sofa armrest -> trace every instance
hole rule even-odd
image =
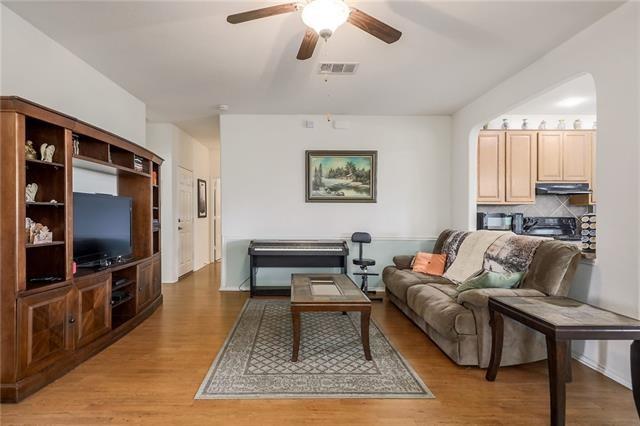
[[[406,269],[411,269],[411,265],[414,257],[413,255],[399,255],[393,257],[393,261],[397,269],[401,270]]]
[[[534,296],[543,297],[547,295],[537,290],[533,289],[513,288],[515,289],[493,288],[486,288],[484,289],[476,289],[464,291],[458,294],[457,301],[459,304],[466,305],[476,308],[484,308],[488,306],[489,297],[510,296]]]

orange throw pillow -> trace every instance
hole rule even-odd
[[[446,254],[437,254],[422,252],[418,252],[415,257],[412,269],[413,272],[418,272],[430,275],[441,276],[444,274],[446,258]]]

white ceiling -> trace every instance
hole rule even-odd
[[[209,122],[217,104],[230,104],[230,113],[315,113],[391,115],[418,114],[450,114],[617,7],[620,3],[607,1],[515,2],[348,1],[353,5],[401,30],[404,34],[396,44],[388,45],[350,25],[340,27],[326,45],[320,43],[312,59],[302,62],[294,59],[305,30],[298,13],[277,16],[237,25],[228,24],[224,19],[230,14],[279,3],[270,1],[146,2],[57,2],[3,1],[6,5],[147,104],[149,120],[179,123],[190,134]],[[326,83],[316,73],[319,60],[357,62],[361,64],[356,75],[332,77]]]
[[[508,113],[511,114],[547,114],[551,115],[574,114],[596,114],[596,90],[593,78],[589,75],[584,75],[561,85],[523,104]],[[574,99],[577,103],[572,105]]]

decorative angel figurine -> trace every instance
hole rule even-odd
[[[41,160],[47,162],[52,162],[54,153],[55,151],[55,146],[53,145],[48,145],[45,143],[43,143],[40,148]]]
[[[38,186],[37,183],[31,183],[26,186],[26,202],[34,202],[38,190]]]
[[[38,244],[52,242],[52,233],[47,226],[43,225],[39,223],[34,224],[31,229],[32,239],[32,244]]]
[[[33,143],[31,140],[27,140],[25,147],[25,158],[31,160],[33,160],[37,159],[37,153],[34,147],[33,148]]]

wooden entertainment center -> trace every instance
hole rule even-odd
[[[72,117],[17,97],[1,97],[0,102],[0,198],[2,215],[0,241],[0,296],[1,322],[0,373],[2,402],[17,402],[53,381],[114,342],[149,317],[162,302],[160,247],[160,170],[163,160],[148,150],[122,138]],[[73,166],[111,174],[117,181],[117,195],[132,197],[132,238],[133,259],[95,270],[80,269],[73,274]],[[53,237],[51,242],[29,243],[26,227],[26,217],[49,227]],[[42,143],[53,144],[55,149],[52,161],[41,161],[39,148]],[[38,190],[34,201],[25,202],[25,186],[37,182]],[[30,139],[37,153],[36,159],[25,156],[25,144]],[[112,291],[124,290],[125,297],[112,303]],[[48,282],[36,281],[44,277],[58,277]]]

